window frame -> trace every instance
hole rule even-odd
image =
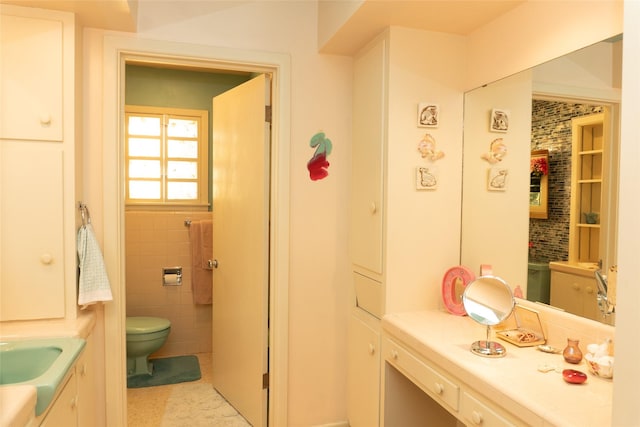
[[[209,173],[208,169],[209,163],[209,112],[205,110],[133,105],[125,105],[125,140],[124,161],[125,169],[124,173],[125,179],[125,207],[130,208],[140,208],[169,209],[179,207],[187,207],[196,210],[209,210]],[[139,158],[135,156],[129,157],[129,137],[136,138],[140,135],[129,135],[129,116],[154,117],[161,118],[160,152],[161,172],[159,180],[161,185],[160,199],[131,199],[129,192],[129,179],[139,180],[140,178],[129,178],[129,160]],[[181,158],[175,158],[169,159],[167,155],[169,138],[166,131],[166,127],[169,119],[183,119],[194,120],[198,122],[198,134],[196,138],[198,147],[196,159],[197,167],[197,177],[194,181],[198,185],[197,199],[167,199],[167,183],[181,180],[170,180],[167,176],[167,165],[170,160],[181,160]]]

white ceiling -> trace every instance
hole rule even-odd
[[[366,0],[343,27],[339,29],[329,41],[320,47],[320,51],[325,53],[346,54],[353,54],[368,41],[380,33],[388,26],[400,26],[424,30],[462,35],[467,35],[510,10],[522,4],[525,0],[391,0]]]
[[[324,53],[343,54],[350,55],[388,26],[393,25],[432,31],[466,35],[527,0],[337,0],[343,2],[363,3],[349,19],[320,50]],[[137,30],[137,17],[139,5],[143,11],[151,7],[172,11],[164,15],[180,19],[186,16],[204,15],[251,2],[251,0],[0,0],[1,3],[75,12],[82,26],[112,30],[133,32]],[[252,0],[256,1],[316,1],[314,0]]]

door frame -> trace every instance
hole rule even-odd
[[[124,237],[123,150],[124,139],[123,135],[125,63],[133,61],[171,66],[218,70],[237,70],[272,74],[272,136],[270,178],[270,272],[269,314],[270,318],[269,345],[269,388],[268,421],[270,426],[287,425],[288,357],[289,219],[290,196],[289,192],[290,160],[290,59],[288,55],[155,40],[147,40],[134,37],[107,35],[104,39],[103,50],[102,173],[104,241],[104,255],[113,295],[113,302],[105,304],[104,313],[106,392],[106,426],[127,424],[126,362],[126,310]]]

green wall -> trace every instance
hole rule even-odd
[[[246,73],[240,74],[205,72],[152,67],[127,64],[126,69],[125,92],[125,104],[130,105],[136,105],[208,110],[209,124],[210,128],[212,122],[212,98],[250,79],[252,76]],[[212,153],[212,132],[209,128],[209,152]],[[212,177],[211,159],[209,159],[209,183]],[[209,203],[211,203],[211,187],[209,193]]]

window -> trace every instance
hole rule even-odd
[[[128,205],[208,206],[208,112],[204,110],[191,110],[137,106],[125,106],[125,122],[126,144],[125,153],[126,175],[126,201]]]

